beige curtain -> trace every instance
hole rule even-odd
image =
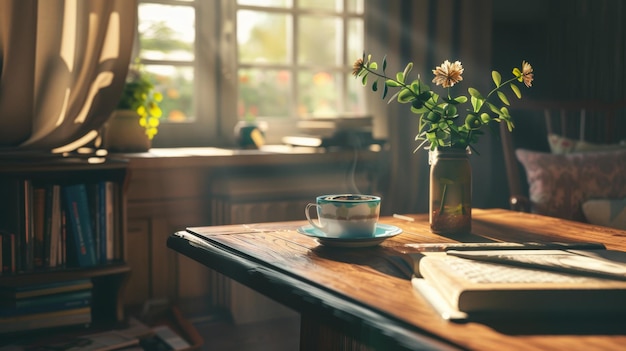
[[[109,117],[119,98],[128,69],[136,27],[137,0],[0,0],[0,151],[27,150],[63,152],[69,151],[93,141],[98,135],[97,131]]]
[[[366,2],[373,10],[367,21],[367,31],[370,41],[366,46],[366,52],[371,53],[381,61],[385,53],[389,59],[387,73],[394,74],[410,61],[414,63],[413,74],[420,73],[424,80],[430,81],[432,69],[447,59],[452,61],[460,60],[465,68],[464,81],[459,86],[459,92],[466,92],[469,86],[484,90],[488,88],[490,83],[492,0],[376,0]],[[369,100],[377,122],[386,121],[386,136],[389,142],[392,155],[390,162],[389,194],[382,212],[388,213],[405,213],[428,212],[428,179],[429,175],[428,152],[424,150],[413,152],[418,144],[414,139],[418,131],[418,116],[411,113],[408,106],[377,101],[377,97],[370,95]],[[475,187],[489,188],[493,139],[487,135],[479,144],[481,155],[472,159],[474,170],[474,181]],[[480,196],[474,196],[473,200],[479,206],[481,202]]]

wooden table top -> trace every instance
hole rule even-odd
[[[392,217],[382,217],[380,222],[400,227],[404,232],[372,248],[333,248],[320,245],[314,238],[300,234],[296,230],[299,226],[306,225],[307,221],[266,223],[188,228],[187,234],[169,236],[168,246],[304,314],[320,314],[379,333],[400,348],[411,349],[434,349],[511,350],[612,350],[626,347],[626,320],[589,321],[553,320],[545,319],[526,322],[515,320],[457,323],[443,320],[422,296],[411,287],[409,272],[395,261],[400,252],[413,250],[407,244],[499,241],[520,242],[602,242],[609,249],[626,251],[626,231],[618,230],[548,217],[499,209],[473,209],[473,234],[451,237],[444,237],[430,232],[427,214],[406,215],[416,220],[412,222]]]

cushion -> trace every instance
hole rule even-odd
[[[529,198],[531,202],[533,212],[550,216],[581,221],[586,221],[582,209],[582,203],[587,200],[598,198],[621,198],[626,197],[626,150],[578,153],[558,155],[521,149],[517,149],[516,156],[524,167],[529,185]]]
[[[626,198],[621,199],[594,199],[585,201],[582,205],[583,212],[588,222],[593,224],[620,229],[626,230]]]
[[[602,144],[592,143],[581,140],[570,139],[556,134],[548,134],[548,141],[552,154],[563,154],[575,152],[607,151],[611,150],[626,149],[626,141],[621,141],[620,143],[610,144]]]

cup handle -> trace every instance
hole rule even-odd
[[[312,226],[322,231],[324,230],[322,226],[318,224],[310,217],[310,208],[312,207],[316,207],[317,209],[319,205],[318,205],[314,203],[308,203],[306,206],[305,210],[305,214],[308,221]],[[318,223],[319,223],[319,217],[318,219]]]

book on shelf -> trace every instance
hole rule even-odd
[[[46,189],[42,186],[33,186],[33,210],[32,208],[34,240],[33,241],[33,262],[34,268],[39,269],[45,267],[44,248],[45,235],[46,207]]]
[[[0,284],[0,299],[20,299],[66,292],[85,290],[92,289],[93,285],[91,279],[76,279],[78,280],[57,281],[46,283],[26,285],[23,285],[17,282],[7,283]]]
[[[56,267],[60,265],[59,254],[59,245],[61,245],[62,217],[63,215],[61,209],[61,186],[57,184],[51,184],[46,186],[45,226],[44,231],[44,267]]]
[[[68,235],[67,243],[72,247],[71,253],[77,265],[81,267],[89,267],[98,264],[95,251],[95,240],[93,230],[93,223],[90,211],[89,202],[87,194],[87,188],[85,184],[80,183],[78,184],[67,185],[62,187],[66,212]]]
[[[100,238],[101,243],[100,252],[101,262],[104,263],[115,259],[115,223],[114,200],[116,185],[114,182],[108,181],[103,181],[98,183],[99,199],[99,203],[98,210],[100,214]]]
[[[12,233],[16,236],[15,246],[16,258],[16,271],[28,271],[34,269],[34,249],[33,244],[34,238],[32,209],[33,207],[32,182],[28,179],[12,177],[0,179],[0,191],[3,195],[3,201],[0,201],[0,230],[5,232]]]
[[[48,312],[73,308],[86,307],[91,306],[92,297],[92,293],[91,289],[77,291],[57,293],[28,298],[18,299],[4,299],[0,304],[0,317],[8,317],[28,314]]]
[[[76,325],[87,325],[91,323],[91,307],[83,307],[67,309],[49,312],[20,315],[8,317],[0,317],[0,333],[6,333],[23,332],[46,328],[58,327]]]
[[[485,319],[506,316],[570,315],[587,316],[626,315],[626,253],[602,249],[590,250],[558,250],[544,249],[522,250],[516,248],[509,250],[445,250],[437,252],[414,252],[408,254],[414,268],[413,287],[419,291],[443,317],[450,320]]]

